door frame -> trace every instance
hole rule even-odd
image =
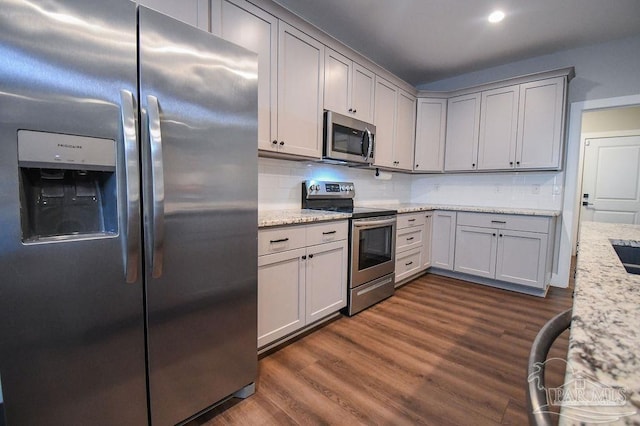
[[[640,105],[640,94],[575,102],[570,104],[568,126],[565,165],[565,179],[561,229],[559,241],[559,247],[556,253],[557,271],[552,275],[551,284],[560,287],[568,287],[571,270],[571,259],[576,247],[579,209],[577,207],[580,187],[578,181],[582,174],[580,159],[582,141],[581,137],[582,115],[586,111],[610,108]]]

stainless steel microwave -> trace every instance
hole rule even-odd
[[[331,111],[324,111],[324,140],[323,159],[328,160],[335,160],[353,163],[372,164],[374,160],[375,136],[376,129],[374,125]]]

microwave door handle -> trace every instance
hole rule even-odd
[[[152,212],[151,235],[151,247],[152,277],[158,278],[162,275],[163,261],[164,229],[164,202],[165,198],[162,143],[162,136],[160,122],[159,101],[155,96],[147,95],[148,113],[148,127],[151,162]]]
[[[127,90],[120,90],[121,102],[121,118],[123,134],[124,160],[124,183],[126,200],[123,204],[125,221],[123,232],[122,247],[125,279],[127,283],[135,283],[137,279],[139,259],[140,217],[139,208],[140,196],[137,133],[134,100],[133,94]]]
[[[365,128],[363,133],[362,144],[363,157],[366,160],[371,158],[373,146],[372,135],[369,129]],[[365,137],[368,142],[367,147],[367,151],[365,155],[364,151],[364,143]]]

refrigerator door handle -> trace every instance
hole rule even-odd
[[[138,150],[136,122],[134,100],[132,92],[125,90],[120,90],[121,104],[121,116],[123,133],[124,151],[126,196],[125,225],[123,243],[123,258],[125,279],[127,283],[135,283],[137,279],[140,252],[139,250],[140,244],[139,239],[140,217],[139,209],[140,197],[139,155]]]
[[[147,98],[148,128],[151,159],[152,212],[152,227],[150,236],[152,245],[152,277],[158,278],[162,275],[163,259],[164,227],[164,201],[165,197],[164,182],[162,144],[162,138],[160,122],[160,111],[158,99],[154,96],[148,94]]]

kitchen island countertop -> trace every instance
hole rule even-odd
[[[274,226],[301,224],[323,221],[334,220],[345,220],[350,218],[352,214],[306,209],[285,209],[281,210],[272,210],[258,211],[258,228]]]
[[[640,276],[627,273],[612,246],[610,240],[640,240],[640,226],[634,225],[583,222],[581,225],[571,329],[564,388],[565,394],[572,399],[585,392],[595,388],[608,401],[617,399],[623,405],[605,406],[594,406],[591,402],[575,408],[563,404],[560,421],[561,426],[595,422],[596,416],[602,416],[601,420],[613,420],[613,424],[640,424]],[[615,388],[624,390],[624,394],[613,392],[603,394],[603,388],[611,391]]]

